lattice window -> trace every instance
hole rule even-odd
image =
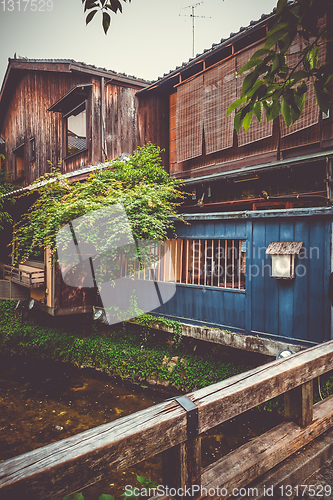
[[[199,75],[183,85],[179,86],[177,90],[177,106],[176,117],[177,139],[177,161],[180,162],[202,155],[203,114],[203,75]]]
[[[314,89],[312,81],[307,82],[308,90],[305,96],[305,102],[302,114],[298,120],[288,128],[283,119],[280,115],[280,123],[281,137],[283,137],[294,133],[316,124],[319,120],[319,108],[316,101]],[[297,35],[293,43],[287,52],[287,63],[290,68],[293,68],[297,63],[299,59],[299,54],[302,49],[304,49],[306,43],[300,35]],[[326,46],[324,44],[320,46],[318,58],[318,65],[324,64],[326,51]],[[324,26],[326,22],[326,18],[322,18],[319,22],[320,27]],[[310,44],[314,41],[310,39]]]
[[[260,123],[255,116],[246,134],[242,126],[238,134],[238,145],[242,146],[271,136],[273,131],[273,121],[267,122],[266,117],[264,111],[262,115],[262,120]],[[236,57],[237,71],[239,71],[244,64],[250,59],[255,52],[261,48],[263,48],[263,44],[261,44],[243,52]],[[237,92],[237,99],[241,96],[241,92],[244,79],[249,74],[251,70],[250,70],[237,76],[237,82],[236,86]]]
[[[119,277],[127,276],[134,271],[139,279],[181,283],[193,285],[209,286],[230,289],[245,289],[246,261],[246,241],[238,239],[172,239],[159,244],[147,246],[142,254],[139,270],[129,266],[125,258],[121,257]]]
[[[234,112],[226,116],[228,106],[236,100],[235,59],[233,58],[208,71],[204,75],[204,124],[206,153],[208,154],[231,147],[233,146]]]

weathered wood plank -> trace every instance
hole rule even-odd
[[[231,496],[233,489],[244,487],[263,474],[290,456],[330,428],[333,424],[333,396],[314,405],[314,420],[308,427],[303,428],[292,422],[283,423],[247,444],[230,453],[205,469],[202,475],[202,488],[211,488],[220,489],[224,488],[228,491],[228,495],[209,496],[211,500],[218,498],[225,499]],[[203,494],[201,498],[207,496]]]
[[[163,466],[163,484],[171,488],[176,488],[176,490],[192,484],[201,485],[201,441],[200,437],[196,437],[167,450],[163,454],[162,458]]]
[[[174,401],[167,401],[155,406],[58,442],[3,462],[0,466],[1,499],[13,498],[12,490],[18,498],[22,491],[33,493],[35,499],[64,494],[97,481],[110,472],[110,467],[114,471],[126,468],[188,440],[186,412]],[[332,369],[333,363],[333,340],[294,355],[268,364],[189,394],[188,397],[198,406],[199,416],[199,434],[259,404],[302,384]]]
[[[186,440],[186,412],[173,401],[168,401],[120,419],[114,422],[100,426],[58,442],[5,461],[0,466],[0,496],[2,500],[17,498],[23,493],[33,495],[35,499],[49,498],[60,499],[69,492],[81,489],[99,480],[113,471],[124,469],[177,444]]]
[[[289,391],[284,394],[284,416],[286,420],[290,420],[303,427],[307,426],[312,422],[313,418],[313,380],[310,381]]]
[[[330,370],[333,366],[333,340],[298,353],[288,358],[280,359],[213,385],[188,394],[188,396],[199,407],[199,434],[219,424],[262,403],[288,391],[292,388],[301,385]]]

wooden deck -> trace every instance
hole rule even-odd
[[[207,497],[205,489],[219,489],[219,498],[227,498],[232,495],[233,488],[243,488],[333,426],[333,396],[313,405],[313,379],[333,369],[333,340],[298,353],[288,358],[280,359],[202,389],[187,394],[188,404],[194,408],[187,412],[174,398],[139,412],[5,461],[0,464],[0,495],[2,500],[6,500],[30,494],[35,499],[52,498],[56,500],[71,492],[80,490],[114,471],[123,470],[163,451],[163,485],[174,488],[195,485],[194,499]],[[236,416],[281,394],[285,395],[285,422],[230,453],[205,469],[201,469],[201,445],[200,434]],[[196,427],[196,413],[198,418]]]

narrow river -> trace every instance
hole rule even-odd
[[[164,392],[127,384],[92,369],[79,369],[66,363],[34,360],[26,356],[0,355],[0,462],[7,459],[102,424],[130,414],[160,402],[173,395],[178,395],[177,391],[171,392]],[[250,411],[211,430],[202,436],[202,460],[205,467],[227,453],[276,425],[280,421],[278,417],[266,411]],[[118,497],[122,494],[126,485],[138,486],[135,475],[148,476],[157,484],[162,484],[161,456],[157,456],[123,472],[112,474],[95,485],[82,490],[85,500],[97,500],[103,492]]]

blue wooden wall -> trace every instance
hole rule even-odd
[[[195,285],[178,284],[175,296],[154,312],[189,322],[223,327],[232,331],[276,338],[298,339],[300,341],[319,343],[331,339],[331,307],[328,297],[328,281],[331,270],[331,249],[332,215],[330,210],[305,211],[299,210],[289,211],[261,212],[246,213],[226,214],[208,214],[195,221],[191,215],[190,225],[177,225],[177,235],[181,238],[225,238],[246,239],[247,246],[246,290],[227,290]],[[273,241],[300,241],[304,243],[302,254],[296,258],[296,270],[298,275],[292,280],[275,279],[270,276],[270,268],[271,256],[265,254],[266,247]]]

